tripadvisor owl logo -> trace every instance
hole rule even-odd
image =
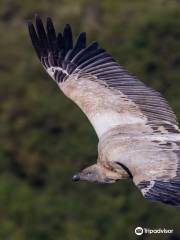
[[[141,227],[136,227],[135,230],[135,234],[138,235],[142,235],[143,233],[143,228]]]
[[[146,234],[171,234],[175,231],[173,229],[169,229],[163,228],[153,229],[138,227],[136,227],[135,230],[135,234],[141,236],[139,235]]]

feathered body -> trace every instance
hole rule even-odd
[[[72,34],[70,26],[66,25],[63,33],[56,34],[51,19],[47,19],[46,31],[39,17],[36,17],[36,30],[31,22],[29,25],[29,30],[33,45],[41,62],[48,73],[53,78],[65,95],[77,104],[86,115],[92,124],[99,138],[98,153],[98,158],[97,163],[85,169],[80,173],[74,176],[74,180],[86,180],[107,183],[111,183],[122,178],[132,178],[134,182],[140,189],[145,197],[151,200],[159,201],[178,206],[180,205],[180,131],[178,127],[175,115],[164,98],[156,91],[148,87],[124,69],[103,49],[95,42],[86,47],[86,36],[84,32],[80,34],[74,46],[73,45]]]

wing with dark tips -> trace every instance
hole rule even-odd
[[[118,92],[120,96],[124,96],[129,103],[134,105],[137,111],[139,111],[139,116],[142,115],[147,119],[147,123],[153,130],[155,129],[163,133],[167,131],[171,133],[171,129],[175,129],[178,131],[176,116],[175,115],[165,99],[156,91],[148,87],[142,82],[132,75],[115,61],[112,56],[99,46],[97,42],[94,42],[86,46],[86,35],[84,32],[80,33],[74,44],[70,25],[66,24],[62,33],[56,33],[51,18],[47,18],[46,27],[44,27],[40,18],[36,15],[35,26],[30,22],[28,23],[30,37],[35,50],[41,62],[51,77],[59,84],[66,81],[70,75],[80,74],[79,76],[90,76],[97,82],[102,83],[117,95]],[[106,98],[107,101],[111,102],[112,97]],[[127,119],[130,124],[134,119]],[[127,118],[131,115],[127,114]]]

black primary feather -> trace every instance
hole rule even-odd
[[[63,35],[64,51],[64,57],[68,52],[69,50],[73,48],[73,44],[72,33],[71,28],[69,24],[66,24],[64,28]]]
[[[71,52],[68,52],[70,53],[66,55],[66,60],[69,61],[79,52],[86,47],[86,34],[87,33],[83,32],[81,33],[80,33],[76,41],[76,43],[74,47]]]
[[[40,59],[41,59],[42,54],[43,56],[42,52],[42,48],[36,32],[34,27],[32,23],[30,22],[28,22],[28,26],[29,32],[33,47],[34,47],[37,54]]]
[[[48,17],[47,20],[46,26],[47,32],[47,36],[48,42],[50,49],[53,53],[57,55],[58,53],[58,47],[56,34],[51,18]]]
[[[47,55],[49,48],[49,46],[46,32],[45,31],[43,24],[41,20],[37,14],[36,16],[36,28],[38,37],[40,41],[42,47],[44,51],[44,53],[46,53]]]

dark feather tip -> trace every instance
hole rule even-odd
[[[65,50],[65,54],[66,53],[70,50],[68,49],[71,49],[73,48],[73,44],[72,33],[71,28],[69,24],[66,24],[64,28],[63,35],[63,42]]]

